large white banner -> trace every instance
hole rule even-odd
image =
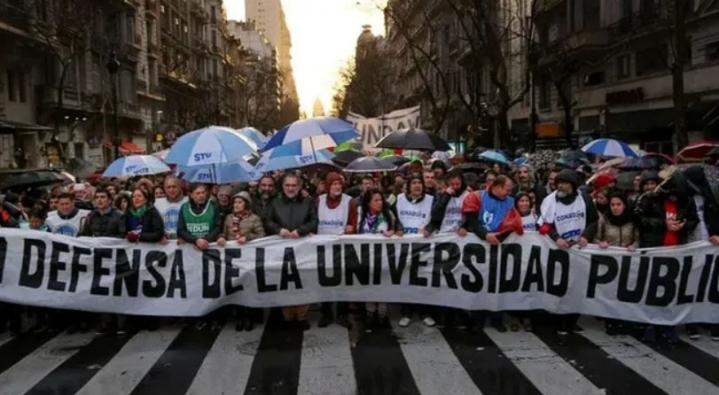
[[[367,118],[362,115],[351,112],[346,116],[346,120],[351,123],[361,134],[361,139],[364,151],[373,149],[378,141],[388,134],[401,129],[414,128],[419,127],[420,117],[420,106],[396,110],[375,118]]]
[[[686,322],[719,323],[719,249],[703,241],[678,248],[656,248],[630,253],[623,249],[558,249],[550,239],[535,233],[512,236],[499,246],[490,246],[472,235],[462,238],[449,234],[424,238],[417,236],[386,238],[379,236],[316,236],[295,240],[266,238],[241,246],[234,243],[201,252],[190,245],[131,244],[122,240],[102,238],[73,238],[26,230],[0,229],[0,301],[58,308],[145,315],[200,316],[228,303],[259,307],[294,305],[328,301],[373,301],[433,304],[472,310],[520,310],[541,309],[556,313],[575,313],[670,325]]]

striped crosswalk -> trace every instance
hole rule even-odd
[[[193,326],[169,325],[154,331],[142,331],[124,336],[96,335],[92,333],[11,336],[0,334],[0,394],[237,394],[622,394],[626,393],[719,394],[719,343],[707,338],[692,341],[682,335],[677,346],[649,344],[634,336],[607,336],[598,320],[584,319],[579,323],[585,332],[561,336],[539,325],[534,332],[499,332],[491,328],[472,333],[452,328],[428,328],[417,322],[405,329],[393,324],[368,331],[351,331],[336,325],[303,331],[298,327],[284,327],[272,321],[249,332],[237,332],[231,323],[219,328],[197,329]]]

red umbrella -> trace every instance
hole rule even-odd
[[[680,151],[676,156],[678,161],[696,161],[701,160],[713,149],[719,147],[719,141],[703,140],[705,141],[700,141],[690,144]]]

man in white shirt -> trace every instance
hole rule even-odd
[[[425,186],[422,174],[413,174],[409,179],[408,194],[400,194],[397,199],[396,208],[400,231],[397,235],[408,234],[425,234],[426,227],[430,224],[434,197],[425,193]],[[410,324],[412,315],[416,312],[423,317],[423,323],[430,327],[437,324],[431,315],[432,310],[429,306],[409,304],[401,304],[401,314],[402,316],[398,323],[402,327],[406,327]]]
[[[164,181],[163,188],[165,192],[165,198],[160,198],[156,200],[154,205],[162,217],[164,222],[166,239],[177,239],[177,225],[182,204],[187,202],[187,197],[183,195],[179,179],[173,175],[168,175]]]
[[[78,209],[75,205],[75,195],[72,193],[64,193],[59,196],[57,206],[57,210],[49,213],[46,220],[46,224],[50,232],[53,233],[72,237],[76,237],[84,224],[86,217],[90,214],[90,210]]]

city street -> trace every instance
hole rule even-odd
[[[318,329],[316,316],[309,331],[283,329],[272,323],[249,332],[235,332],[233,323],[218,331],[170,325],[151,332],[144,331],[120,337],[90,333],[47,335],[30,334],[15,338],[4,335],[0,338],[0,392],[4,394],[158,394],[227,394],[231,393],[262,394],[535,394],[623,394],[710,394],[719,392],[719,344],[706,336],[695,342],[683,337],[677,346],[647,345],[632,336],[606,336],[601,323],[593,319],[579,321],[585,332],[561,338],[552,330],[536,328],[534,333],[518,332],[500,333],[493,329],[471,334],[459,329],[428,328],[415,321],[409,328],[400,328],[392,321],[393,329],[376,330],[371,333],[352,331],[336,325]]]

